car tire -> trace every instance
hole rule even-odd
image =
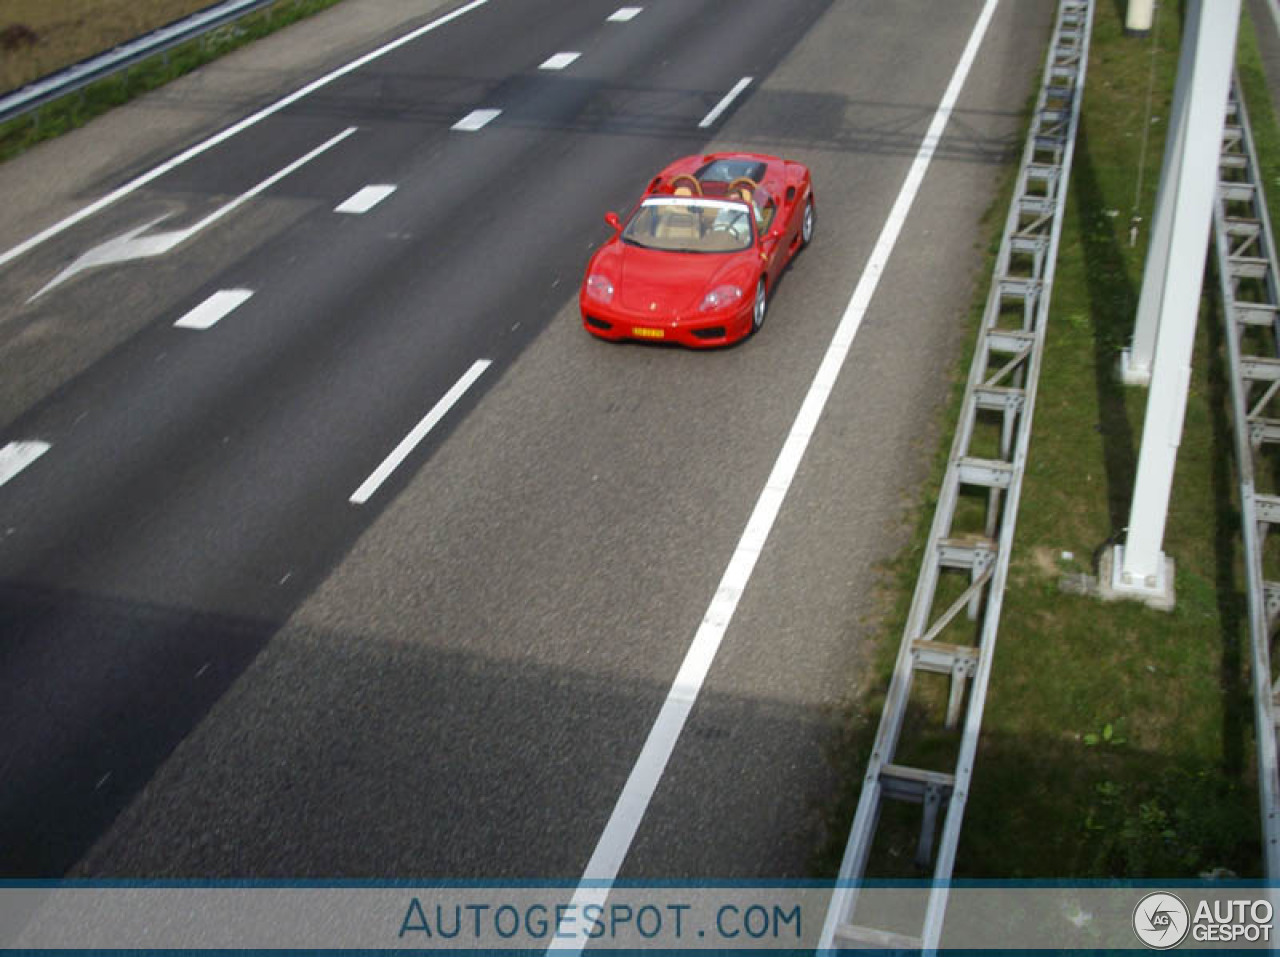
[[[802,214],[802,220],[800,234],[802,247],[806,246],[811,242],[814,231],[816,216],[812,195],[806,200],[806,204]]]
[[[754,334],[760,330],[764,323],[767,311],[767,290],[765,281],[762,277],[757,284],[752,316],[752,323],[750,334]]]

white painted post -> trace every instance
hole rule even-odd
[[[1154,16],[1155,0],[1129,0],[1126,13],[1125,32],[1129,34],[1145,34],[1151,30]]]
[[[1169,261],[1161,296],[1162,309],[1126,542],[1114,550],[1110,586],[1117,595],[1135,597],[1160,605],[1172,605],[1172,563],[1161,550],[1190,377],[1190,364],[1207,251],[1212,211],[1216,196],[1225,111],[1242,0],[1193,0],[1187,15],[1199,20],[1193,77],[1188,89],[1187,122],[1183,156],[1175,183]]]
[[[1188,121],[1188,92],[1192,79],[1198,39],[1199,18],[1188,15],[1184,30],[1164,155],[1153,220],[1150,242],[1136,316],[1134,334],[1130,347],[1122,351],[1120,366],[1121,379],[1127,385],[1149,386],[1161,311],[1162,296],[1168,268],[1176,185],[1180,173]]]

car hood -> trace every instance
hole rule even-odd
[[[618,305],[629,311],[652,314],[656,318],[675,318],[695,312],[709,291],[719,285],[731,283],[746,287],[752,284],[750,269],[753,258],[751,250],[733,253],[677,253],[649,249],[617,241],[596,264],[614,278]]]

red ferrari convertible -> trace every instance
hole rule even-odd
[[[759,154],[726,153],[688,157],[674,162],[653,179],[625,223],[613,212],[604,217],[616,234],[591,256],[580,292],[580,307],[585,330],[601,338],[671,341],[695,348],[722,345],[750,336],[764,323],[769,293],[788,263],[813,235],[815,213],[810,171],[801,164]]]

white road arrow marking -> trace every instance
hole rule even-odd
[[[140,258],[160,255],[167,252],[188,236],[188,230],[138,237],[172,214],[165,214],[91,249],[57,275],[28,300],[29,303],[79,272],[95,267]]]
[[[203,230],[345,139],[357,130],[351,127],[328,140],[230,202],[215,210],[197,223],[184,229],[148,235],[141,235],[170,215],[162,216],[91,249],[63,270],[27,301],[33,301],[78,273],[96,267],[163,255]]]

